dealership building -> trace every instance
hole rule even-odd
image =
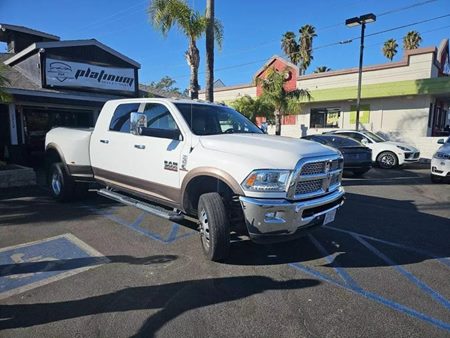
[[[33,154],[42,154],[46,132],[56,126],[89,127],[93,125],[104,102],[110,99],[136,97],[140,96],[138,73],[140,64],[94,39],[63,41],[57,36],[16,25],[0,24],[0,41],[7,44],[7,53],[0,53],[0,60],[5,68],[3,74],[9,81],[5,90],[10,96],[9,103],[0,103],[0,160],[8,159],[13,162],[27,163]]]
[[[399,61],[364,67],[362,77],[362,93],[360,121],[360,128],[375,132],[394,140],[403,141],[420,148],[423,158],[429,159],[437,148],[437,139],[449,134],[444,129],[450,122],[450,108],[449,43],[445,38],[438,48],[432,47],[404,51],[403,59]],[[250,84],[223,87],[215,89],[214,99],[219,102],[230,103],[240,97],[247,95],[254,97],[261,95],[262,91],[258,84],[257,78],[264,78],[268,69],[282,70],[287,69],[289,73],[284,87],[288,90],[299,88],[306,89],[311,93],[311,100],[304,100],[298,115],[284,116],[282,122],[282,135],[294,137],[299,137],[310,134],[315,134],[337,129],[355,129],[356,104],[358,75],[357,68],[330,71],[299,76],[298,67],[278,56],[273,56],[255,74]],[[269,133],[274,133],[274,127],[270,126]],[[204,98],[204,92],[199,97]],[[265,120],[260,118],[256,122]]]

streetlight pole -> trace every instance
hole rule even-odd
[[[367,23],[376,22],[376,16],[371,13],[357,17],[351,18],[346,20],[345,24],[349,27],[353,27],[361,24],[360,50],[359,60],[358,77],[357,101],[356,104],[356,119],[355,124],[356,126],[356,130],[359,130],[360,112],[360,108],[362,80],[363,55],[364,47],[365,28]]]
[[[357,132],[359,130],[360,112],[361,91],[362,81],[362,75],[363,59],[364,43],[365,25],[364,21],[361,25],[360,49],[359,61],[358,78],[357,100],[356,103],[356,128]]]

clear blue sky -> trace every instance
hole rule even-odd
[[[158,80],[166,74],[177,80],[177,86],[183,89],[188,86],[189,69],[184,59],[187,42],[183,35],[174,28],[166,39],[149,24],[146,12],[149,0],[9,0],[0,0],[0,22],[21,25],[57,35],[64,39],[83,39],[94,38],[139,62],[142,66],[140,73],[140,83],[146,83]],[[425,1],[423,0],[322,0],[318,1],[282,0],[216,0],[216,16],[224,24],[224,43],[222,52],[216,52],[216,78],[220,78],[227,86],[250,82],[255,72],[274,54],[282,55],[280,44],[281,35],[288,30],[296,32],[304,24],[314,24],[318,35],[314,42],[315,47],[359,36],[359,27],[348,28],[343,24],[346,18],[372,12],[378,15],[396,9]],[[396,38],[401,47],[401,39],[408,30],[416,29],[423,34],[422,46],[437,46],[442,39],[450,36],[450,16],[445,18],[366,38],[365,65],[387,62],[380,51],[383,42],[389,38]],[[367,34],[450,13],[450,0],[437,0],[418,7],[379,16],[377,22],[367,26]],[[314,60],[307,73],[312,72],[316,66],[325,65],[333,69],[353,67],[357,65],[359,43],[356,39],[353,43],[314,50]],[[204,83],[204,38],[198,42],[202,59],[199,79],[202,87]],[[190,5],[203,13],[206,0],[187,0]],[[395,60],[400,59],[402,53],[400,48]]]

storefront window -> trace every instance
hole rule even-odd
[[[311,109],[310,118],[310,128],[337,128],[339,123],[339,119],[341,112],[340,108],[315,108]]]
[[[93,126],[93,111],[75,110],[66,110],[54,108],[28,107],[24,107],[23,110],[24,120],[25,142],[30,153],[44,151],[45,135],[51,129],[57,127],[74,127],[83,128]]]

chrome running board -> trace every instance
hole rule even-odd
[[[100,195],[123,204],[135,207],[146,212],[161,218],[167,219],[171,221],[178,222],[184,219],[184,215],[178,212],[166,209],[163,207],[151,204],[122,194],[108,189],[101,189],[96,192]]]

